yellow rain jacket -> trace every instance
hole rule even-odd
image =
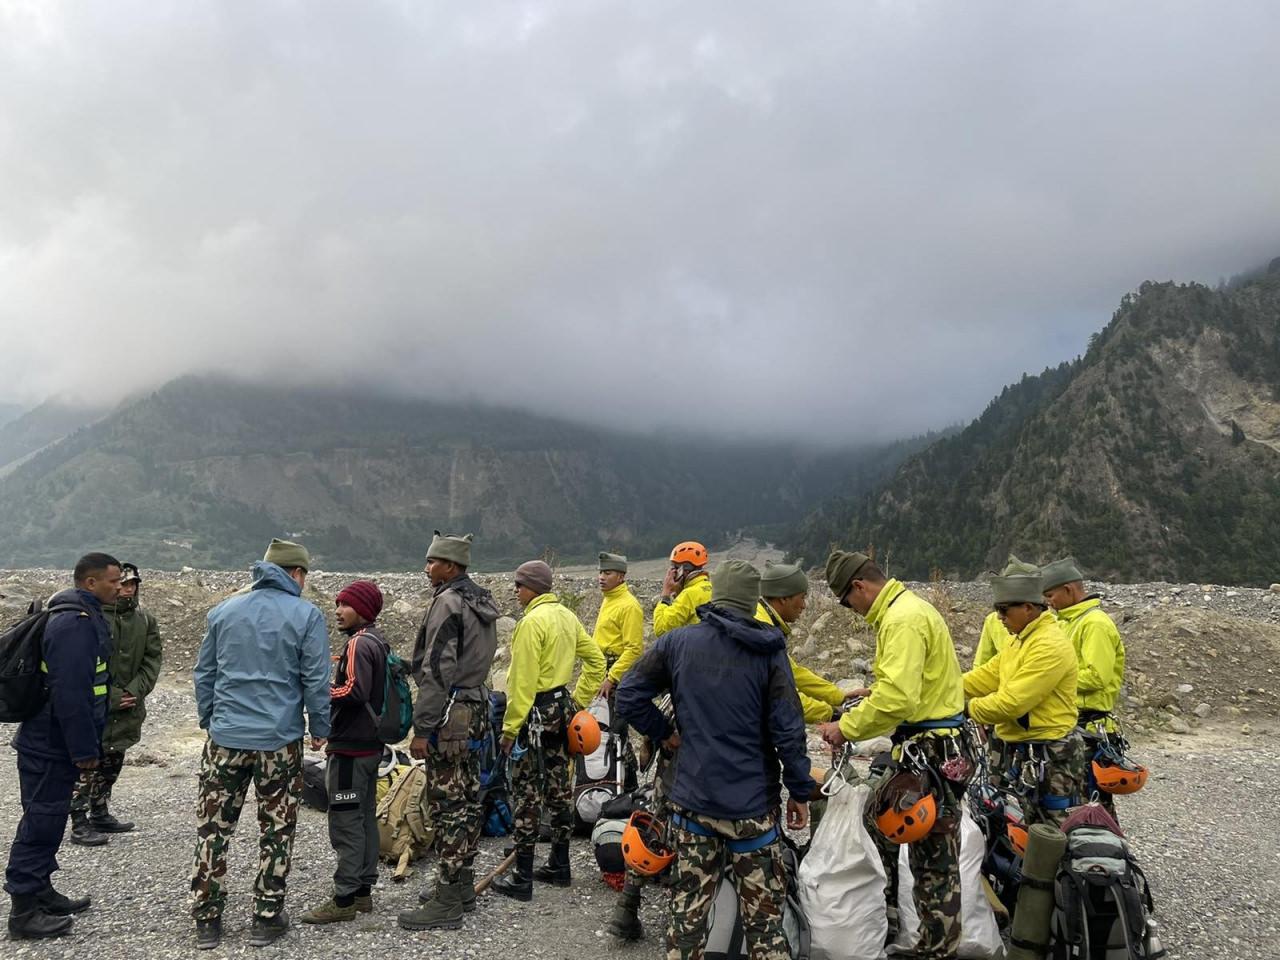
[[[1058,611],[1057,616],[1073,647],[1078,661],[1077,704],[1078,710],[1094,710],[1108,712],[1113,710],[1124,678],[1125,648],[1115,623],[1100,607],[1100,600],[1094,597]]]
[[[964,675],[964,693],[969,696],[968,713],[978,723],[994,724],[996,736],[1008,742],[1035,740],[1056,740],[1066,736],[1076,725],[1076,691],[1077,663],[1072,647],[1052,611],[1045,611],[1019,634],[995,657]]]
[[[617,684],[643,653],[644,616],[641,606],[626,584],[622,584],[602,594],[602,603],[595,626],[593,638],[607,660],[614,657],[614,663],[608,674],[609,679]]]
[[[871,693],[859,705],[843,715],[839,727],[846,740],[857,741],[891,733],[898,725],[946,718],[962,713],[964,701],[961,673],[949,629],[936,609],[895,579],[889,579],[865,617],[877,634]]]
[[[806,724],[826,723],[831,720],[834,707],[838,707],[844,700],[838,687],[797,662],[789,656],[790,663]],[[776,626],[789,638],[792,628],[768,606],[767,601],[762,600],[758,603],[755,619],[760,622]]]
[[[1003,650],[1013,638],[995,611],[988,615],[984,621],[978,646],[974,657],[973,668],[981,666]]]
[[[709,576],[701,575],[687,582],[670,604],[659,602],[653,613],[653,636],[658,637],[676,628],[698,623],[697,608],[711,602],[712,588]]]
[[[572,679],[575,661],[581,658],[583,667],[572,697],[579,707],[585,708],[597,694],[605,676],[605,660],[600,649],[573,612],[561,604],[555,593],[545,593],[534,598],[525,609],[512,637],[511,660],[507,675],[507,704],[503,722],[503,736],[514,738],[525,722],[537,694],[568,685]]]

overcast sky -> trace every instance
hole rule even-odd
[[[795,432],[832,439],[909,433],[975,416],[1003,384],[1079,353],[1125,293],[1147,278],[1213,281],[1280,254],[1280,3],[815,2],[269,2],[0,0],[0,317],[6,361],[0,400],[36,401],[55,391],[121,393],[204,368],[313,384],[347,380],[647,426],[685,422],[712,429]],[[874,400],[882,415],[848,414],[841,406]]]

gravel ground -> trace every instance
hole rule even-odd
[[[1244,741],[1223,729],[1205,729],[1193,741],[1168,738],[1143,743],[1136,753],[1153,768],[1153,781],[1144,792],[1122,800],[1121,815],[1154,890],[1163,940],[1172,958],[1280,958],[1280,833],[1275,827],[1272,796],[1280,789],[1280,752],[1262,737]],[[78,920],[73,936],[46,944],[2,943],[0,957],[46,957],[163,958],[193,954],[191,925],[187,910],[187,881],[194,835],[192,806],[202,733],[196,728],[190,688],[166,682],[148,701],[150,713],[144,742],[130,754],[113,810],[138,824],[138,830],[95,850],[64,844],[57,883],[66,893],[92,893],[96,906]],[[515,948],[530,957],[581,959],[596,954],[660,957],[663,920],[656,895],[645,898],[646,941],[633,947],[616,945],[601,931],[615,894],[600,882],[587,840],[574,840],[575,883],[571,889],[538,887],[533,904],[517,904],[488,893],[460,931],[410,934],[397,930],[394,914],[413,905],[430,866],[421,862],[416,876],[404,884],[384,883],[376,893],[376,913],[355,923],[297,929],[280,945],[265,950],[298,957],[371,956],[412,946],[415,956],[509,958]],[[295,916],[328,895],[332,863],[323,814],[302,808],[289,887],[289,910]],[[251,954],[246,941],[255,855],[253,815],[247,813],[231,849],[225,943],[213,956]],[[19,812],[16,776],[7,758],[0,776],[0,837],[11,838]],[[477,872],[500,861],[502,840],[485,840]],[[0,728],[0,743],[7,743],[12,728]]]

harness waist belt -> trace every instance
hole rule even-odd
[[[896,744],[915,736],[930,731],[952,729],[958,730],[964,727],[964,718],[961,713],[950,717],[900,724],[891,735],[890,739]]]
[[[1078,711],[1078,723],[1090,723],[1098,720],[1109,719],[1112,715],[1110,711],[1102,710],[1085,709]]]
[[[752,838],[727,838],[691,819],[677,813],[671,816],[672,822],[678,827],[696,835],[706,837],[717,837],[722,840],[730,851],[737,853],[749,853],[761,849],[776,840],[779,835],[779,829],[776,824],[764,833]]]
[[[569,696],[569,692],[567,688],[562,686],[551,690],[537,693],[534,699],[535,706],[544,706],[555,702]]]

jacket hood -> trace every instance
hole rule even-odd
[[[468,575],[464,574],[444,585],[445,589],[453,589],[459,592],[464,602],[473,612],[481,622],[487,625],[496,621],[500,615],[500,611],[490,591],[478,585]]]
[[[271,589],[281,590],[295,596],[300,596],[302,591],[296,582],[281,567],[274,563],[266,561],[256,561],[252,567],[252,590]]]
[[[708,604],[698,608],[698,616],[702,622],[712,624],[739,644],[759,654],[771,654],[785,649],[785,638],[781,630],[769,624],[764,624],[750,616],[725,607]]]

